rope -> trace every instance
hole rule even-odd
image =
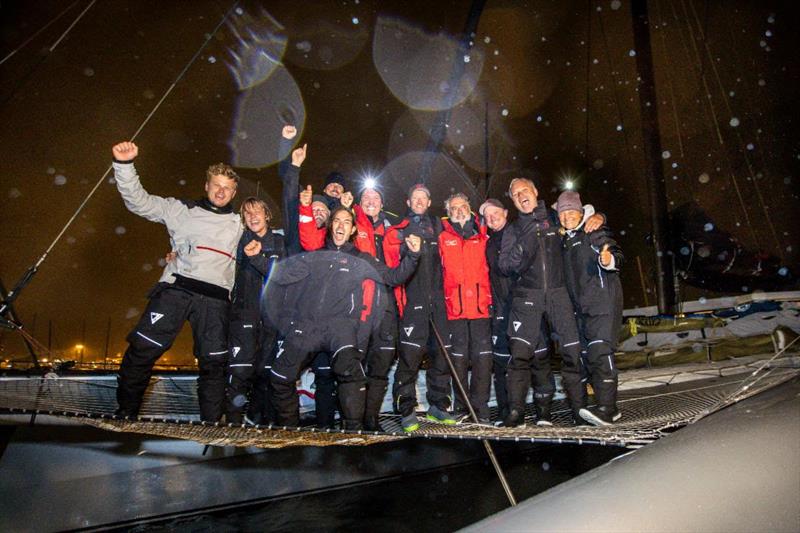
[[[33,34],[16,48],[10,52],[0,61],[0,65],[4,64],[8,60],[26,46],[49,27],[57,21],[73,7],[79,2],[76,0],[68,6]]]
[[[668,2],[671,8],[675,24],[680,34],[680,40],[683,44],[688,39],[691,43],[695,54],[695,58],[688,57],[688,62],[694,66],[697,74],[701,81],[705,90],[707,97],[702,99],[707,104],[702,106],[703,110],[706,114],[706,120],[712,122],[716,129],[719,146],[724,146],[719,127],[715,109],[710,98],[710,92],[705,77],[703,69],[703,63],[696,46],[693,29],[687,22],[687,28],[690,34],[690,38],[686,39],[681,28],[681,23],[674,2]],[[730,160],[726,151],[723,150],[722,155],[727,166],[728,172],[739,202],[747,227],[750,232],[753,243],[756,247],[759,241],[752,223]],[[687,46],[686,48],[687,57],[690,55]],[[712,116],[708,116],[709,109]]]
[[[738,128],[734,128],[734,133],[739,144],[739,149],[743,156],[752,182],[769,227],[777,248],[778,253],[783,260],[784,258],[781,244],[770,215],[769,211],[766,206],[751,162],[746,150],[744,141]],[[687,0],[696,21],[701,39],[718,86],[729,115],[733,116],[733,111],[730,104],[729,97],[723,85],[715,62],[712,55],[704,32],[700,26],[700,20],[691,0]]]
[[[88,6],[82,11],[70,25],[62,34],[51,46],[48,51],[52,53],[60,43],[67,35],[72,29],[89,10],[96,2],[96,0],[92,0]]]
[[[683,159],[684,155],[684,149],[679,118],[678,115],[673,80],[672,76],[668,76],[668,81],[673,119],[675,124],[679,147],[680,155]],[[668,72],[671,71],[671,67],[667,50],[668,50],[664,28],[666,27],[660,7],[660,2],[657,0],[655,6],[659,23],[658,28],[663,50],[664,61]]]
[[[238,4],[238,0],[236,0],[210,34],[207,34],[204,42],[175,79],[131,137],[131,141],[135,140],[166,99],[200,55],[234,10]],[[109,165],[98,181],[83,200],[77,209],[60,231],[44,253],[28,271],[24,277],[31,278],[36,272],[52,250],[62,237],[113,169],[113,165]],[[15,299],[21,287],[19,282],[6,297],[5,301],[9,303]]]

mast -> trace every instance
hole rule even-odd
[[[650,39],[649,22],[646,0],[632,0],[631,6],[634,42],[639,83],[638,89],[645,161],[645,175],[648,186],[648,199],[651,221],[656,270],[656,286],[659,314],[674,314],[676,298],[673,283],[672,259],[668,256],[669,228],[665,182],[662,164],[662,152],[658,116],[658,100],[656,95]]]

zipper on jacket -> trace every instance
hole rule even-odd
[[[537,239],[540,249],[541,260],[543,277],[543,289],[546,293],[547,289],[547,281],[546,258],[546,253],[544,243],[541,235],[541,231],[537,229]]]

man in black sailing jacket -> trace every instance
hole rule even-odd
[[[623,254],[606,225],[590,233],[584,231],[586,217],[579,194],[574,191],[565,191],[558,197],[557,208],[564,235],[564,257],[567,286],[575,306],[581,338],[593,387],[596,405],[579,410],[581,417],[594,425],[608,425],[620,419],[621,415],[617,407],[617,372],[614,362],[614,354],[622,321],[623,295],[618,272],[623,262]]]
[[[268,367],[277,339],[277,332],[271,325],[261,320],[261,298],[263,289],[275,261],[286,256],[283,236],[268,228],[273,215],[266,202],[251,196],[243,202],[240,211],[246,227],[237,249],[237,267],[234,288],[232,292],[231,317],[229,328],[229,339],[230,353],[227,370],[227,404],[226,413],[227,423],[242,424],[244,407],[250,401],[249,413],[255,418],[254,423],[268,423],[270,419],[267,394],[268,376],[264,374]],[[255,385],[251,395],[249,390]]]
[[[366,396],[366,377],[363,366],[364,354],[370,334],[384,313],[374,308],[385,304],[385,285],[394,286],[404,283],[413,273],[418,264],[421,239],[413,234],[404,240],[408,250],[399,266],[391,269],[369,254],[359,251],[351,241],[356,229],[354,216],[350,210],[340,206],[331,215],[325,249],[299,255],[284,262],[274,271],[269,287],[277,293],[267,295],[268,313],[286,339],[272,365],[271,374],[272,395],[279,425],[298,426],[299,418],[295,381],[317,352],[330,350],[333,370],[337,377],[344,429],[362,430]]]
[[[578,411],[586,406],[586,388],[581,379],[580,340],[570,297],[565,284],[562,251],[562,242],[557,214],[545,206],[544,202],[538,199],[538,191],[532,181],[526,178],[516,178],[510,182],[509,193],[520,215],[504,232],[498,267],[507,275],[515,274],[519,276],[513,290],[508,330],[511,358],[507,373],[509,412],[504,425],[515,426],[523,423],[525,398],[530,385],[532,367],[535,406],[538,422],[550,423],[552,399],[555,391],[551,381],[549,359],[536,353],[536,347],[540,342],[542,316],[546,318],[554,334],[558,336],[562,361],[561,370],[562,382],[576,423],[583,423]]]

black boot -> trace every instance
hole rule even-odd
[[[351,430],[355,431],[364,429],[363,423],[359,420],[354,420],[342,419],[342,429],[347,430]]]
[[[536,426],[552,426],[551,402],[544,402],[535,404],[536,418]]]
[[[515,408],[511,408],[508,414],[505,418],[503,422],[503,427],[525,427],[524,416],[522,413],[522,411]]]
[[[597,426],[606,426],[611,425],[619,420],[622,416],[620,411],[614,406],[593,406],[579,410],[581,418],[590,424]]]
[[[367,414],[365,417],[363,426],[365,430],[370,431],[384,432],[385,430],[381,425],[377,416]]]

